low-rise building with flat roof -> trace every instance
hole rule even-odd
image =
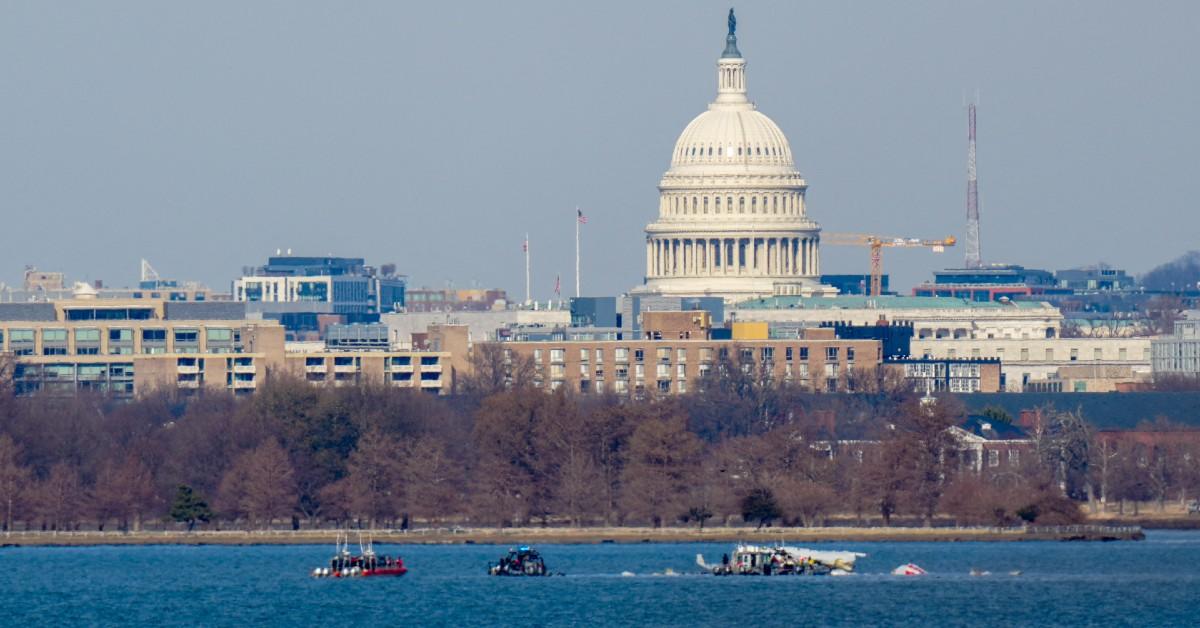
[[[913,329],[913,339],[944,339],[1056,338],[1059,334],[1063,314],[1056,308],[1042,302],[988,301],[979,302],[953,297],[885,296],[875,297],[853,296],[819,297],[778,296],[739,303],[730,313],[730,319],[736,321],[803,322],[815,326],[824,323],[840,323],[854,325],[874,325],[882,321],[911,325]]]

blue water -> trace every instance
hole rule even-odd
[[[854,576],[842,578],[771,578],[652,575],[669,567],[681,573],[695,572],[694,557],[699,551],[715,562],[728,544],[545,545],[541,549],[551,570],[567,573],[566,577],[533,579],[495,578],[484,575],[486,564],[507,549],[499,546],[377,546],[381,553],[402,554],[411,572],[402,578],[315,580],[307,575],[332,552],[326,546],[0,548],[0,625],[318,625],[360,626],[381,625],[745,625],[752,626],[813,625],[1200,625],[1200,532],[1152,532],[1144,542],[1084,543],[835,543],[810,546],[867,552]],[[887,572],[905,562],[916,562],[931,573],[923,578],[893,577]],[[970,568],[989,569],[995,576],[970,577]]]

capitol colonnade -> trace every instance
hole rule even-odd
[[[819,275],[818,237],[724,235],[712,236],[660,238],[647,238],[647,278],[731,276],[781,276],[801,277]]]

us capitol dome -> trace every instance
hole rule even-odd
[[[808,217],[805,204],[806,181],[795,167],[789,142],[779,127],[746,97],[746,62],[737,47],[736,22],[731,9],[725,49],[717,64],[717,96],[707,109],[688,124],[675,144],[670,167],[660,182],[659,218],[646,227],[646,281],[633,292],[669,296],[720,296],[730,303],[773,295],[833,295],[837,290],[819,283],[819,225]]]

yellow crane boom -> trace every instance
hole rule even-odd
[[[927,239],[892,237],[873,234],[845,233],[826,233],[821,235],[821,241],[826,244],[845,246],[860,246],[869,247],[870,251],[871,271],[871,281],[868,296],[879,296],[882,292],[882,276],[883,272],[882,257],[882,247],[920,247],[929,248],[936,252],[943,252],[946,247],[955,246],[956,238],[949,236],[943,239]]]

